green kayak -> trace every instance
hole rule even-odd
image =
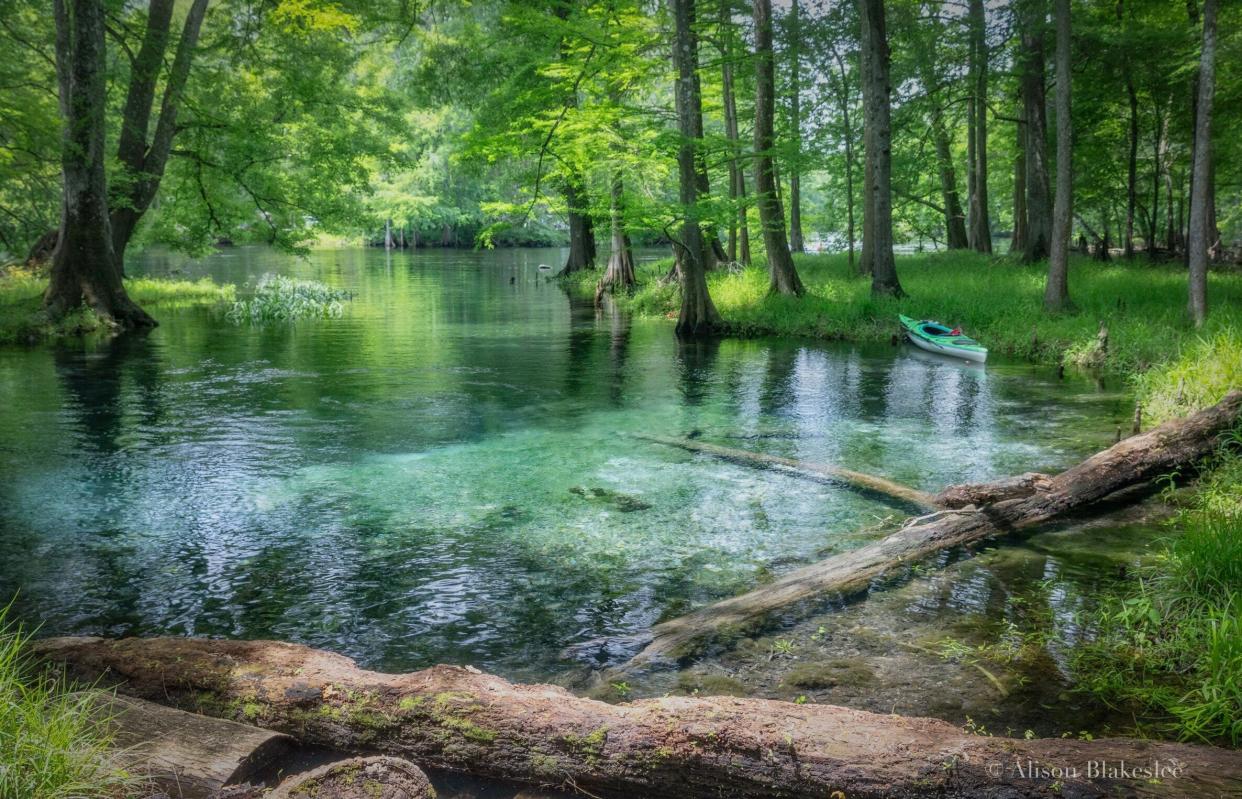
[[[930,352],[977,362],[985,362],[987,357],[987,349],[981,346],[977,341],[961,334],[960,330],[952,329],[938,322],[929,320],[916,320],[899,314],[900,322],[908,340],[916,346]]]

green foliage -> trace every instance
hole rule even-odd
[[[1242,744],[1242,485],[1242,458],[1235,451],[1224,453],[1201,486],[1193,506],[1182,512],[1171,525],[1173,536],[1165,550],[1130,591],[1108,599],[1097,619],[1097,639],[1079,652],[1074,663],[1088,689],[1108,701],[1139,708],[1167,719],[1162,726],[1180,738]]]
[[[293,320],[307,318],[334,318],[343,315],[345,302],[353,297],[350,293],[315,281],[295,279],[279,275],[267,274],[260,279],[252,297],[234,301],[227,311],[227,317],[237,323],[247,322],[256,323]]]
[[[96,703],[101,696],[96,691],[70,692],[68,684],[38,671],[27,654],[29,637],[20,626],[7,620],[7,608],[0,610],[0,799],[116,799],[137,788],[138,781],[116,763],[106,717],[101,716]]]

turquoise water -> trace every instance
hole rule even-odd
[[[751,587],[764,576],[860,543],[856,530],[895,510],[881,501],[835,486],[725,463],[636,439],[633,434],[681,436],[867,471],[932,491],[951,483],[1063,466],[1110,442],[1132,406],[1122,390],[1020,364],[959,365],[908,349],[765,340],[678,344],[667,320],[634,319],[569,297],[536,267],[564,259],[556,250],[392,253],[361,249],[317,252],[304,260],[258,248],[239,248],[194,261],[153,252],[130,265],[133,273],[203,276],[250,287],[265,271],[312,277],[356,292],[342,318],[253,327],[234,324],[205,309],[161,310],[155,332],[89,345],[0,352],[0,597],[18,593],[17,612],[49,634],[174,634],[287,639],[339,651],[375,668],[407,670],[437,662],[473,664],[518,679],[549,678],[565,668],[557,652],[584,639],[639,631],[668,616]]]

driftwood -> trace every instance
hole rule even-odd
[[[100,695],[94,702],[106,719],[126,767],[143,774],[158,788],[174,799],[210,799],[226,786],[247,782],[274,762],[289,755],[294,749],[294,740],[286,735],[228,720],[207,717],[124,696]]]
[[[729,640],[756,629],[774,616],[810,600],[833,595],[850,595],[867,589],[878,578],[895,573],[940,550],[979,542],[992,537],[1040,525],[1060,516],[1089,507],[1112,494],[1193,466],[1216,449],[1220,436],[1238,423],[1242,391],[1233,390],[1217,404],[1185,419],[1171,421],[1151,431],[1124,440],[1056,476],[1029,475],[980,486],[961,486],[944,490],[933,502],[950,506],[972,502],[963,508],[945,510],[910,520],[900,530],[880,540],[793,571],[760,588],[658,624],[646,634],[627,638],[644,648],[617,670],[621,673],[651,666],[674,665],[699,653],[708,645]],[[607,642],[575,646],[577,652],[588,646],[607,650]]]
[[[933,497],[929,494],[884,478],[855,471],[834,465],[813,463],[785,457],[731,448],[696,440],[652,435],[634,435],[635,438],[712,456],[723,460],[776,470],[821,481],[825,480],[844,484],[857,490],[895,500],[904,505],[924,510],[932,510],[938,507]]]
[[[1242,758],[1232,750],[1126,739],[1010,739],[970,735],[943,721],[875,714],[838,707],[730,697],[668,697],[616,705],[577,697],[557,686],[519,686],[467,667],[441,666],[399,676],[362,670],[347,658],[293,644],[173,638],[133,639],[66,638],[37,642],[35,653],[64,665],[69,677],[117,685],[124,693],[218,716],[245,716],[310,744],[407,758],[422,765],[533,784],[557,785],[602,797],[737,797],[830,797],[839,792],[850,799],[914,796],[991,797],[1218,796],[1242,783]],[[1101,767],[1116,778],[1099,777]]]

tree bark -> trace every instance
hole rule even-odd
[[[624,226],[624,190],[622,177],[619,171],[614,171],[611,186],[610,218],[611,230],[611,250],[609,260],[600,284],[600,289],[610,291],[622,290],[627,291],[634,287],[636,280],[631,244]]]
[[[853,130],[850,119],[849,87],[845,62],[834,42],[832,48],[834,58],[837,64],[840,78],[838,86],[837,97],[843,125],[844,137],[846,191],[848,269],[853,274],[855,267],[855,226],[853,156]]]
[[[1202,326],[1206,320],[1208,308],[1207,293],[1207,272],[1212,222],[1210,215],[1210,200],[1212,177],[1210,168],[1212,105],[1214,100],[1217,0],[1205,0],[1203,11],[1203,29],[1197,91],[1193,166],[1189,226],[1188,256],[1189,260],[1189,313],[1196,327]]]
[[[800,161],[801,157],[801,58],[800,51],[801,25],[799,0],[792,0],[789,19],[791,72],[790,78],[791,142],[793,149],[793,154],[789,177],[790,224],[789,231],[789,247],[792,253],[803,253],[805,249],[801,217]]]
[[[979,252],[992,253],[988,184],[987,102],[988,98],[988,50],[986,40],[985,13],[983,0],[969,0],[969,11],[971,34],[971,71],[973,79],[972,92],[973,102],[976,112],[974,129],[967,132],[973,139],[975,196],[976,206],[972,215],[974,248]]]
[[[1138,96],[1131,70],[1131,61],[1129,53],[1129,42],[1123,49],[1122,68],[1124,72],[1129,110],[1127,178],[1127,207],[1123,247],[1126,259],[1132,259],[1135,253],[1134,240],[1135,219],[1137,203],[1138,181],[1137,161],[1139,136],[1139,105]],[[1117,11],[1119,25],[1126,27],[1123,11],[1124,0],[1118,0]]]
[[[1045,309],[1055,312],[1063,311],[1071,304],[1068,287],[1068,270],[1069,248],[1072,226],[1073,173],[1072,165],[1071,68],[1071,25],[1069,0],[1055,0],[1056,36],[1056,52],[1055,56],[1057,75],[1056,98],[1057,126],[1057,177],[1050,257],[1044,302]]]
[[[591,224],[587,199],[575,175],[566,182],[563,191],[568,211],[569,241],[570,250],[565,264],[560,274],[567,274],[595,268],[595,248],[593,228]]]
[[[736,95],[734,87],[733,60],[736,54],[736,43],[730,8],[730,0],[721,0],[720,21],[722,44],[722,92],[725,115],[726,133],[730,150],[729,164],[730,198],[736,206],[736,213],[730,228],[727,255],[729,261],[751,265],[750,241],[746,205],[745,174],[739,163],[740,141]]]
[[[1051,183],[1048,160],[1045,72],[1044,34],[1046,25],[1046,0],[1021,0],[1022,34],[1022,52],[1021,81],[1026,129],[1026,181],[1027,239],[1023,257],[1023,262],[1032,263],[1047,258],[1050,252],[1051,240]]]
[[[111,217],[113,247],[119,270],[123,273],[124,254],[140,220],[154,199],[166,168],[176,131],[176,119],[209,0],[194,0],[187,13],[181,37],[167,75],[155,130],[149,142],[147,138],[155,90],[168,42],[173,0],[153,0],[150,7],[147,30],[136,60],[124,110],[118,147],[118,159],[123,167],[124,185],[114,189]]]
[[[1058,738],[1025,740],[973,735],[943,721],[876,714],[839,707],[731,697],[667,697],[614,705],[579,697],[553,685],[516,685],[469,667],[437,666],[414,673],[393,675],[363,670],[345,657],[289,643],[172,638],[130,639],[69,638],[38,641],[35,654],[62,665],[72,679],[117,686],[123,693],[219,717],[249,716],[265,728],[286,732],[304,744],[402,757],[422,766],[565,789],[601,797],[667,799],[821,799],[832,796],[873,799],[901,796],[1005,797],[1017,799],[1058,795],[1097,799],[1118,795],[1218,797],[1242,780],[1242,762],[1229,750],[1181,744],[1106,738],[1087,741]],[[1087,776],[1088,762],[1182,764],[1177,777],[1100,779]],[[1020,769],[1075,767],[1077,777],[1024,777]]]
[[[793,261],[785,232],[784,214],[776,189],[772,151],[774,144],[774,62],[772,44],[771,0],[754,0],[756,87],[754,145],[756,198],[767,256],[771,293],[801,296],[805,291]]]
[[[891,171],[891,150],[890,57],[882,0],[859,0],[863,49],[865,53],[862,85],[864,94],[866,159],[870,170],[869,196],[864,218],[871,218],[864,231],[864,262],[870,257],[869,270],[872,276],[872,295],[905,296],[897,276],[893,250]],[[871,238],[869,247],[867,240],[868,232]]]
[[[155,321],[128,297],[117,266],[109,217],[105,164],[106,66],[104,10],[101,0],[54,0],[56,62],[63,127],[61,160],[63,178],[61,232],[54,254],[49,285],[43,298],[46,311],[55,320],[79,308],[84,302],[99,316],[119,328],[155,326]]]
[[[1028,229],[1028,217],[1026,203],[1026,174],[1027,170],[1025,154],[1027,145],[1025,140],[1026,132],[1025,122],[1020,121],[1015,124],[1017,144],[1014,162],[1013,213],[1013,228],[1009,250],[1010,254],[1024,254],[1027,245]]]
[[[951,147],[941,110],[937,108],[933,111],[932,130],[936,148],[946,231],[946,246],[951,250],[969,248],[969,242],[963,213],[956,184],[956,175],[953,167]]]
[[[694,110],[701,106],[696,95],[700,87],[696,78],[698,67],[697,41],[693,31],[695,12],[695,0],[669,0],[675,26],[674,59],[677,76],[676,86],[678,119],[681,140],[678,152],[679,180],[679,197],[684,213],[681,242],[677,243],[680,255],[678,272],[681,290],[681,304],[676,334],[681,337],[716,334],[720,330],[720,318],[710,296],[706,282],[704,242],[697,206],[698,194],[697,151],[701,141],[697,135],[701,124],[696,124]]]
[[[878,541],[795,570],[754,591],[698,609],[684,616],[660,623],[647,633],[629,637],[645,647],[616,671],[621,674],[645,668],[674,665],[699,654],[712,645],[724,645],[739,636],[761,629],[777,616],[784,619],[809,600],[832,596],[845,597],[867,591],[878,577],[903,573],[913,564],[938,551],[1037,526],[1074,511],[1089,508],[1115,492],[1191,468],[1216,450],[1220,441],[1237,424],[1242,406],[1242,390],[1233,390],[1216,405],[1183,420],[1170,421],[1152,431],[1126,439],[1047,480],[1030,480],[1030,493],[1014,495],[1010,480],[1002,481],[1005,499],[912,519],[899,531]],[[954,497],[979,498],[1002,491],[996,484],[947,488],[936,501],[954,505]]]

